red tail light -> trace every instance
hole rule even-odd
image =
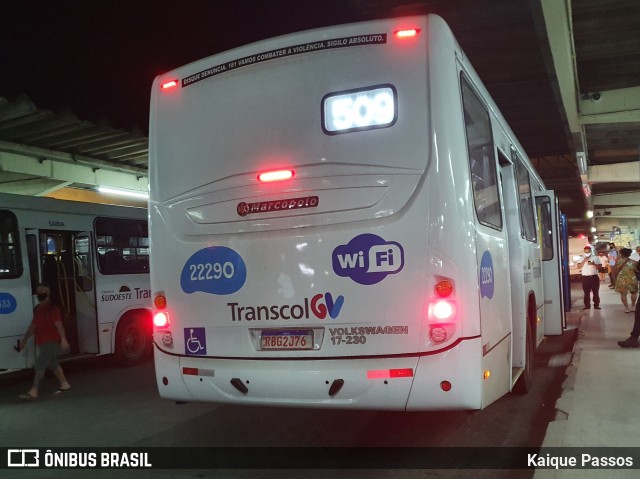
[[[439,279],[434,288],[434,292],[428,305],[427,318],[429,324],[429,336],[432,343],[439,344],[444,342],[451,338],[455,333],[456,327],[457,305],[454,294],[455,287],[453,281],[448,279]]]
[[[155,307],[158,311],[154,313],[153,319],[153,323],[155,327],[161,329],[170,327],[170,322],[168,313],[165,311],[167,303],[164,294],[160,293],[154,297],[153,303]]]
[[[445,298],[449,296],[453,293],[453,285],[450,281],[446,280],[441,280],[436,284],[435,289],[436,294],[441,298]]]

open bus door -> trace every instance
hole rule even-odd
[[[75,296],[75,306],[78,341],[78,348],[80,353],[99,353],[97,313],[95,293],[95,271],[93,261],[91,236],[90,232],[79,232],[74,235],[73,242],[73,272]]]
[[[34,292],[37,284],[41,282],[48,284],[51,290],[51,301],[61,309],[65,331],[71,347],[71,354],[98,352],[93,266],[91,260],[91,233],[57,230],[28,230],[28,240],[29,264],[31,280],[31,291]]]
[[[564,308],[565,312],[570,312],[572,301],[571,297],[570,276],[569,271],[568,226],[566,215],[561,213],[560,216],[560,236],[562,247],[562,270],[563,286]]]
[[[562,261],[562,244],[560,234],[560,220],[557,200],[554,191],[548,190],[535,193],[540,232],[542,257],[542,271],[544,290],[544,335],[561,335],[566,327],[566,320],[564,303]]]

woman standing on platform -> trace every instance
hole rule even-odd
[[[616,277],[615,288],[616,292],[620,293],[621,300],[625,308],[625,313],[630,313],[635,306],[638,290],[638,281],[635,275],[635,270],[636,264],[630,257],[632,250],[628,248],[621,248],[619,257],[620,256],[616,263]],[[631,304],[629,305],[627,298],[627,293],[631,293]]]
[[[608,264],[608,259],[606,253],[603,251],[597,252],[599,253],[597,254],[601,264],[598,267],[598,272],[601,284],[605,282],[605,275],[608,271],[607,262]]]

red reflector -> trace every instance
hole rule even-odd
[[[161,89],[165,90],[170,89],[177,86],[178,84],[176,80],[171,80],[161,84]]]
[[[390,378],[409,377],[413,377],[413,368],[405,368],[403,369],[377,370],[373,370],[367,371],[367,379],[385,379]]]
[[[183,375],[192,375],[197,376],[198,374],[198,370],[197,368],[183,367]]]
[[[405,29],[394,32],[395,37],[399,39],[403,39],[416,37],[420,31],[419,29]]]
[[[446,392],[450,391],[452,387],[451,383],[448,381],[442,381],[440,384],[442,390]]]
[[[276,171],[265,172],[258,175],[258,180],[262,182],[280,181],[292,178],[294,175],[294,170],[274,170]]]
[[[390,370],[390,377],[394,378],[397,377],[413,377],[413,369],[411,368],[406,368],[404,369],[394,369]]]

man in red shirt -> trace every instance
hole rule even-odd
[[[19,345],[19,350],[23,349],[31,335],[35,334],[35,342],[38,348],[38,353],[35,364],[35,374],[33,384],[30,390],[19,398],[26,400],[37,400],[39,384],[44,377],[47,368],[51,369],[60,383],[60,388],[53,394],[60,394],[67,391],[71,388],[57,359],[59,353],[69,351],[70,347],[66,337],[62,321],[62,317],[59,307],[50,303],[50,288],[44,284],[40,284],[35,288],[39,303],[34,310],[33,320]]]

